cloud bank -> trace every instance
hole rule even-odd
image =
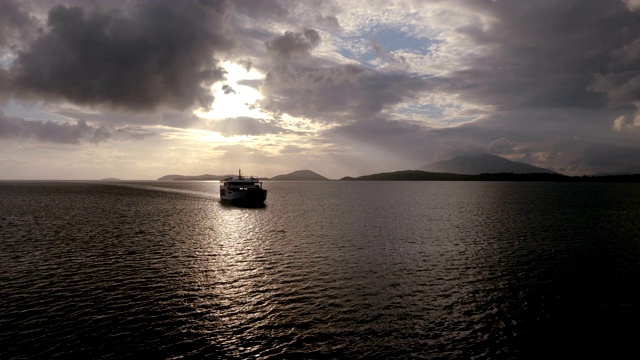
[[[20,51],[4,76],[3,90],[17,97],[68,101],[82,105],[102,105],[136,111],[153,109],[161,105],[179,109],[186,109],[193,106],[209,107],[214,100],[208,87],[215,82],[224,80],[225,71],[219,65],[214,54],[231,49],[233,43],[225,16],[229,8],[225,2],[183,1],[165,1],[142,2],[130,8],[112,8],[100,7],[56,5],[49,10],[44,31],[37,39]],[[8,26],[18,33],[28,25],[27,20]]]
[[[197,140],[187,139],[189,129],[206,130],[241,143],[205,144],[210,151],[198,163],[223,163],[222,157],[237,153],[262,159],[253,163],[280,169],[282,162],[292,165],[314,163],[338,176],[417,168],[425,164],[458,155],[488,152],[569,174],[581,174],[636,170],[634,152],[640,152],[640,11],[637,1],[544,0],[540,1],[479,1],[473,0],[364,2],[265,0],[207,1],[201,0],[96,2],[77,0],[63,3],[7,0],[0,3],[0,100],[5,103],[0,139],[81,144],[103,144],[132,128],[153,134],[152,127],[163,128],[163,136],[138,136],[149,145],[160,146],[158,141],[182,141],[171,148],[193,150]],[[10,114],[14,101],[44,108],[69,120],[63,122]],[[193,109],[223,107],[233,99],[246,110],[216,118],[194,115]],[[240,64],[246,74],[229,73],[229,63]],[[259,95],[243,103],[249,88]],[[242,78],[255,71],[259,76]]]

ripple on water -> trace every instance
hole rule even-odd
[[[639,228],[638,224],[640,188],[631,184],[568,184],[405,182],[268,182],[269,196],[266,208],[246,209],[223,206],[215,200],[216,182],[103,184],[97,183],[0,183],[0,306],[0,357],[37,358],[61,357],[114,358],[148,356],[158,358],[203,357],[224,358],[359,357],[382,358],[510,358],[549,355],[554,346],[563,355],[623,353],[640,337],[633,325],[639,320]]]

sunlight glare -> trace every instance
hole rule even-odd
[[[268,117],[257,108],[251,108],[251,105],[262,99],[262,95],[255,87],[237,84],[244,80],[260,80],[264,78],[264,74],[252,69],[248,71],[242,66],[238,64],[224,61],[222,66],[227,72],[226,76],[227,80],[223,82],[214,84],[211,89],[215,98],[212,108],[208,111],[197,110],[193,113],[201,118],[210,119],[223,119],[243,116],[257,118],[266,118]],[[230,88],[225,93],[225,86]]]
[[[176,131],[176,130],[164,132],[162,135],[163,138],[168,139],[175,139],[182,140],[190,142],[205,143],[212,143],[210,144],[220,143],[224,144],[234,142],[235,139],[226,137],[218,133],[207,130],[193,129],[181,129],[183,130]]]

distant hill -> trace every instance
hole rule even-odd
[[[345,177],[339,180],[346,181],[357,181],[361,180],[366,181],[517,181],[521,182],[525,181],[542,182],[595,182],[618,183],[640,183],[640,174],[624,175],[594,176],[570,176],[554,173],[528,173],[524,174],[510,173],[487,173],[472,175],[445,173],[439,173],[416,170],[405,170],[395,172],[371,174],[354,178],[352,177]]]
[[[365,180],[374,181],[571,181],[573,178],[559,174],[541,173],[517,174],[511,173],[493,173],[495,174],[486,173],[473,175],[436,172],[430,172],[418,170],[406,170],[394,172],[372,174],[354,178],[348,176],[340,180],[349,181]]]
[[[329,180],[329,179],[312,171],[308,170],[300,170],[287,174],[279,175],[271,178],[271,180]]]
[[[203,174],[205,175],[194,176],[172,175],[167,175],[159,178],[156,180],[168,181],[177,180],[181,181],[182,180],[222,180],[234,176],[232,175],[217,175]]]
[[[375,181],[379,180],[386,181],[430,181],[441,181],[464,180],[468,180],[469,176],[465,175],[446,173],[429,172],[418,170],[405,170],[401,171],[384,173],[379,173],[355,177],[344,177],[339,180],[346,181],[369,180]]]
[[[101,179],[101,181],[121,181],[121,179],[115,178],[103,178],[105,179]]]
[[[431,172],[450,173],[470,175],[489,173],[503,173],[526,174],[540,173],[553,174],[558,174],[551,170],[530,165],[525,163],[512,161],[496,155],[485,154],[473,156],[463,156],[455,157],[449,160],[435,162],[424,166],[418,169],[419,170]]]

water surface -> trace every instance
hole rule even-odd
[[[264,182],[269,192],[265,208],[251,209],[228,206],[218,202],[218,182],[153,182],[0,182],[0,358],[117,358],[150,356],[156,358],[461,358],[535,358],[553,356],[614,356],[633,350],[640,337],[640,184],[616,184],[469,182]]]

